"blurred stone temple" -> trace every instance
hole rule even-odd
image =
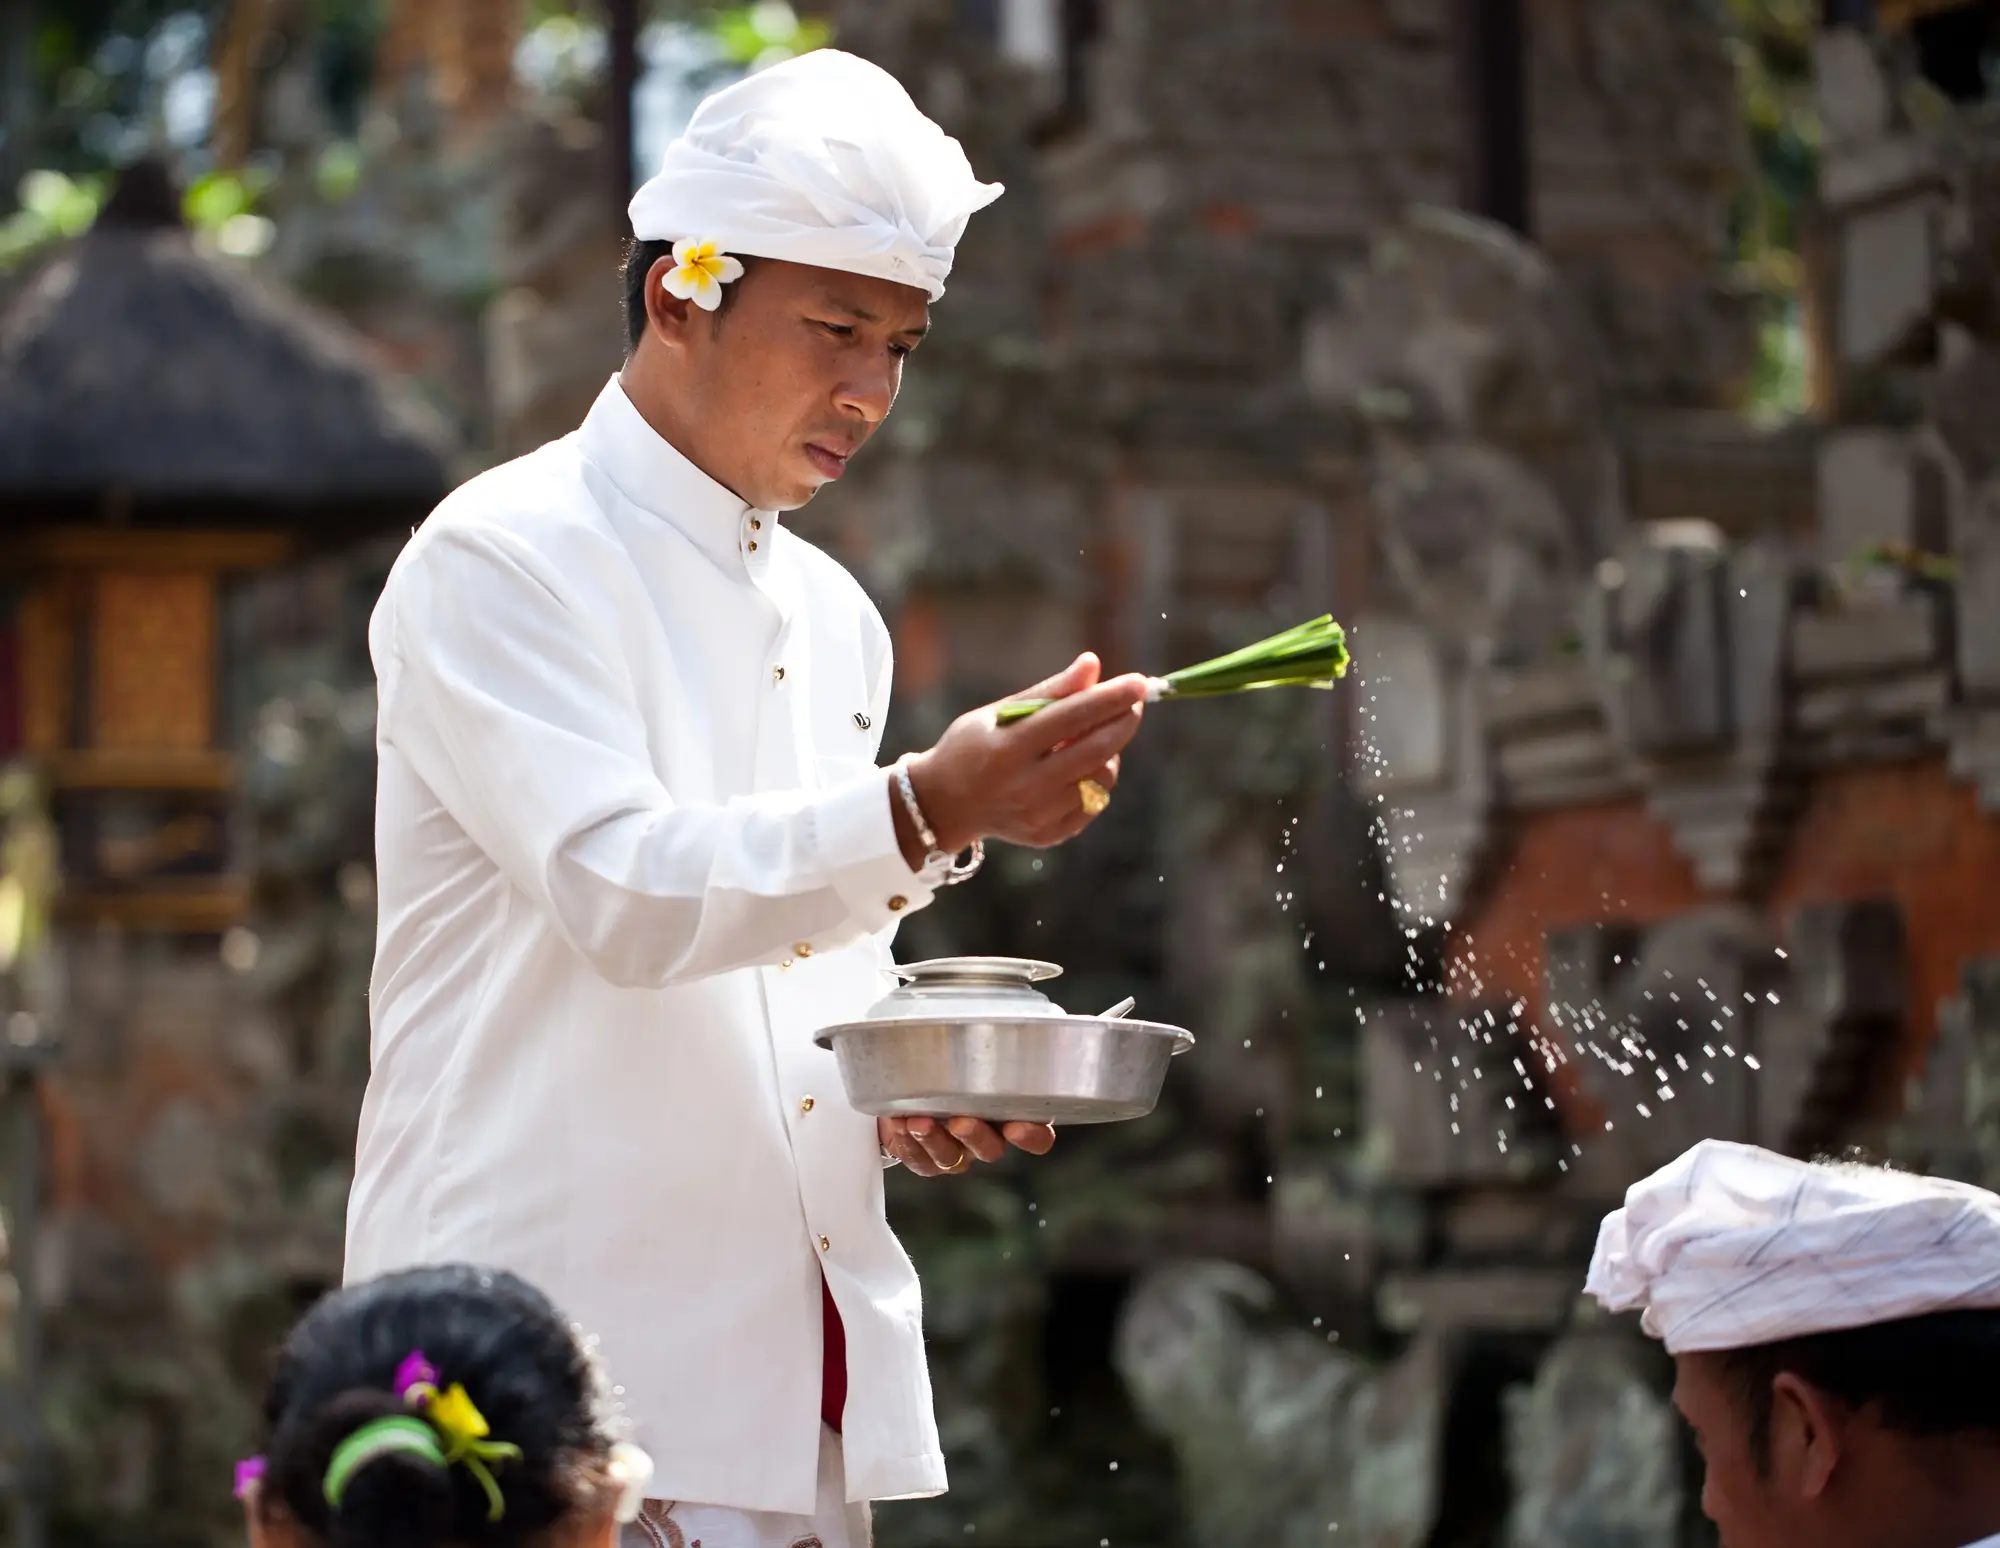
[[[130,167],[91,231],[49,256],[10,291],[0,321],[0,745],[17,797],[9,818],[20,831],[31,812],[49,843],[6,846],[0,887],[48,917],[35,965],[9,954],[10,1000],[32,996],[33,1041],[60,1047],[39,1078],[41,1241],[12,1241],[17,1266],[33,1249],[38,1269],[12,1304],[36,1307],[47,1345],[15,1363],[41,1390],[19,1395],[46,1420],[38,1434],[10,1426],[5,1484],[34,1504],[73,1510],[115,1519],[123,1490],[173,1511],[214,1514],[200,1475],[174,1481],[189,1450],[233,1441],[230,1383],[201,1380],[226,1354],[192,1313],[202,1276],[228,1276],[258,1184],[242,1153],[265,1151],[238,1048],[244,1007],[217,943],[260,906],[255,838],[239,752],[278,640],[261,622],[297,610],[272,604],[323,556],[420,519],[451,481],[440,435],[368,362],[357,338],[230,260],[200,250],[180,219],[180,196],[158,163]],[[64,1475],[116,1456],[128,1480],[95,1498]],[[311,1273],[322,1283],[336,1272],[338,1244]],[[9,1232],[34,1216],[16,1201]]]
[[[900,1188],[893,1207],[922,1264],[958,1488],[946,1500],[884,1513],[898,1543],[1111,1541],[1662,1548],[1708,1541],[1655,1347],[1577,1303],[1596,1223],[1630,1182],[1706,1134],[1807,1154],[1861,1144],[1993,1176],[1994,958],[2000,950],[2000,671],[1996,671],[1996,131],[1991,4],[1692,5],[1682,0],[1334,0],[1310,7],[1147,0],[973,6],[837,4],[840,40],[886,62],[1010,190],[977,230],[884,444],[797,519],[865,578],[897,630],[899,702],[890,740],[920,745],[953,712],[1095,647],[1119,667],[1165,670],[1328,607],[1352,630],[1358,672],[1336,695],[1160,708],[1102,826],[1069,850],[997,864],[992,880],[910,921],[902,951],[1014,950],[1081,969],[1055,987],[1079,1007],[1128,993],[1201,1037],[1155,1117],[1122,1133],[1074,1134],[1000,1198]],[[1783,10],[1795,89],[1819,136],[1801,155],[1794,306],[1803,385],[1782,409],[1753,413],[1768,323],[1734,236],[1759,173],[1746,28]],[[1021,1477],[1044,1478],[1058,1521],[1016,1504]]]
[[[890,1214],[918,1264],[951,1494],[881,1509],[883,1548],[1700,1548],[1710,1542],[1657,1348],[1577,1302],[1596,1221],[1632,1179],[1705,1134],[1808,1153],[1860,1143],[1991,1185],[2000,1174],[2000,78],[1994,0],[839,0],[710,8],[639,0],[246,0],[215,10],[216,166],[274,172],[271,247],[254,266],[209,252],[157,167],[132,167],[93,229],[0,281],[0,1065],[11,1296],[0,1292],[0,1497],[17,1508],[8,1548],[198,1548],[239,1540],[224,1487],[272,1340],[338,1274],[373,942],[373,703],[365,619],[400,540],[458,475],[570,429],[620,360],[617,258],[632,157],[685,55],[684,96],[807,35],[881,62],[1009,194],[975,220],[894,415],[848,476],[786,521],[854,571],[895,633],[897,686],[885,751],[927,746],[954,716],[1096,649],[1112,668],[1168,671],[1328,610],[1350,628],[1357,668],[1339,690],[1160,707],[1125,766],[1114,806],[1079,844],[1009,851],[902,930],[899,956],[1002,953],[1061,961],[1060,1001],[1087,1010],[1124,998],[1199,1036],[1148,1120],[1066,1133],[1051,1156],[935,1185],[890,1173]],[[1758,114],[1789,90],[1802,120],[1780,297],[1754,288],[1745,200],[1771,187]],[[1786,79],[1746,76],[1758,27],[1779,29]]]

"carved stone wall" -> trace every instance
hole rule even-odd
[[[1500,1392],[1535,1375],[1533,1348],[1566,1325],[1588,1240],[1583,1213],[1549,1194],[1566,1181],[1561,1069],[1536,1056],[1519,993],[1443,1007],[1438,925],[1478,898],[1510,804],[1632,789],[1627,761],[1585,662],[1581,589],[1632,532],[1631,471],[1647,455],[1646,513],[1705,497],[1750,458],[1792,512],[1810,486],[1809,447],[1770,457],[1740,436],[1654,433],[1655,416],[1724,408],[1749,363],[1749,313],[1718,279],[1723,217],[1745,154],[1729,62],[1711,24],[1674,3],[1533,6],[1536,245],[1451,214],[1462,125],[1448,7],[1374,0],[1311,7],[1107,0],[1054,61],[1008,61],[946,0],[833,6],[842,43],[885,62],[1010,193],[978,220],[883,444],[797,519],[864,577],[897,633],[900,699],[889,742],[921,746],[954,710],[1031,681],[1087,645],[1117,667],[1171,668],[1324,609],[1350,624],[1363,666],[1348,690],[1162,710],[1150,720],[1109,820],[1070,850],[1015,862],[912,923],[903,950],[1031,950],[1089,970],[1074,998],[1127,992],[1201,1034],[1153,1125],[1063,1138],[1064,1161],[1003,1181],[1043,1252],[1040,1313],[974,1337],[958,1315],[967,1218],[933,1190],[900,1187],[891,1203],[949,1333],[934,1352],[959,1486],[941,1503],[883,1511],[884,1542],[926,1544],[1021,1530],[1006,1484],[1095,1454],[1071,1370],[1021,1377],[1023,1337],[1087,1371],[1104,1358],[1082,1306],[1128,1305],[1118,1356],[1124,1401],[1090,1408],[1102,1433],[1164,1435],[1184,1485],[1172,1529],[1107,1496],[1166,1457],[1121,1439],[1118,1474],[1070,1472],[1113,1542],[1184,1530],[1199,1541],[1365,1541],[1494,1540],[1508,1509]],[[1374,1354],[1376,1336],[1418,1341],[1391,1377],[1319,1359],[1246,1269],[1282,1276],[1285,1295],[1323,1319],[1309,1341]],[[1387,1452],[1342,1428],[1376,1390],[1398,1416]],[[1173,1258],[1232,1259],[1235,1270],[1144,1279]],[[1490,1477],[1456,1516],[1440,1476]],[[1500,681],[1518,686],[1508,730],[1489,724]],[[1158,1329],[1192,1329],[1185,1361]]]
[[[1407,947],[1407,977],[1353,998],[1362,1147],[1335,1157],[1297,1147],[1279,1161],[1273,1265],[1297,1300],[1350,1334],[1458,1341],[1449,1402],[1462,1417],[1510,1385],[1507,1531],[1524,1541],[1701,1541],[1656,1367],[1579,1329],[1575,1299],[1597,1218],[1633,1178],[1709,1134],[1806,1154],[1868,1141],[1970,1176],[1990,1174],[1980,975],[1997,945],[1992,772],[2000,715],[1982,659],[1993,438],[1995,118],[1989,108],[1915,113],[1908,52],[1893,40],[1834,32],[1820,41],[1836,402],[1828,422],[1763,433],[1685,412],[1701,398],[1646,368],[1631,310],[1608,305],[1553,224],[1539,252],[1457,217],[1384,211],[1325,259],[1338,282],[1307,308],[1297,392],[1326,426],[1311,467],[1337,517],[1335,595],[1356,629],[1356,786],[1379,812],[1382,890]],[[1138,100],[1127,137],[1077,149],[1078,264],[1131,259],[1147,229],[1135,186],[1200,230],[1199,170],[1146,179],[1145,110]],[[1242,1437],[1203,1430],[1229,1402],[1177,1416],[1154,1396],[1143,1407],[1197,1478]],[[1625,1436],[1614,1489],[1591,1483],[1563,1458],[1596,1452],[1605,1434]],[[1496,1540],[1474,1502],[1445,1497],[1451,1540]],[[1489,1465],[1458,1431],[1458,1479]],[[1913,1120],[1891,1127],[1907,1077],[1917,1080]],[[1630,8],[1596,7],[1606,26],[1641,28]],[[1332,177],[1327,164],[1291,163],[1285,178]],[[1136,334],[1104,333],[1104,351],[1139,350]]]

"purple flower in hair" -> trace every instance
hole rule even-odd
[[[408,1400],[414,1388],[435,1388],[439,1374],[420,1350],[413,1350],[398,1366],[394,1380],[394,1389],[398,1397]]]
[[[234,1483],[234,1496],[239,1499],[246,1498],[252,1487],[264,1477],[267,1465],[264,1457],[256,1456],[239,1461],[235,1466]]]

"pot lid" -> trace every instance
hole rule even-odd
[[[1046,961],[998,956],[959,956],[893,966],[892,970],[905,984],[926,986],[963,985],[1025,985],[1047,981],[1061,975],[1064,969]]]

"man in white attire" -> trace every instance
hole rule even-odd
[[[400,556],[370,627],[379,687],[379,942],[372,991],[372,1061],[349,1218],[349,1280],[416,1263],[458,1259],[509,1268],[537,1284],[595,1334],[655,1468],[652,1503],[630,1540],[724,1548],[864,1548],[869,1501],[943,1490],[914,1269],[883,1219],[884,1164],[936,1176],[1054,1142],[1046,1127],[921,1119],[878,1123],[851,1110],[816,1029],[860,1014],[886,990],[887,943],[897,921],[976,866],[983,837],[1050,846],[1101,812],[1143,709],[1144,679],[1101,681],[1094,657],[1024,691],[1063,702],[1005,729],[987,706],[893,771],[875,765],[890,688],[890,636],[856,581],[777,519],[837,476],[887,414],[971,214],[999,195],[887,74],[849,55],[824,50],[767,70],[710,98],[630,205],[636,241],[627,269],[633,352],[576,432],[469,482],[440,506]]]
[[[1749,1146],[1707,1140],[1629,1191],[1625,1205],[1603,1222],[1586,1289],[1611,1311],[1643,1311],[1642,1325],[1676,1357],[1675,1403],[1692,1429],[1705,1463],[1704,1508],[1728,1548],[2000,1548],[2000,1196],[1966,1185],[1867,1166],[1800,1162]]]

